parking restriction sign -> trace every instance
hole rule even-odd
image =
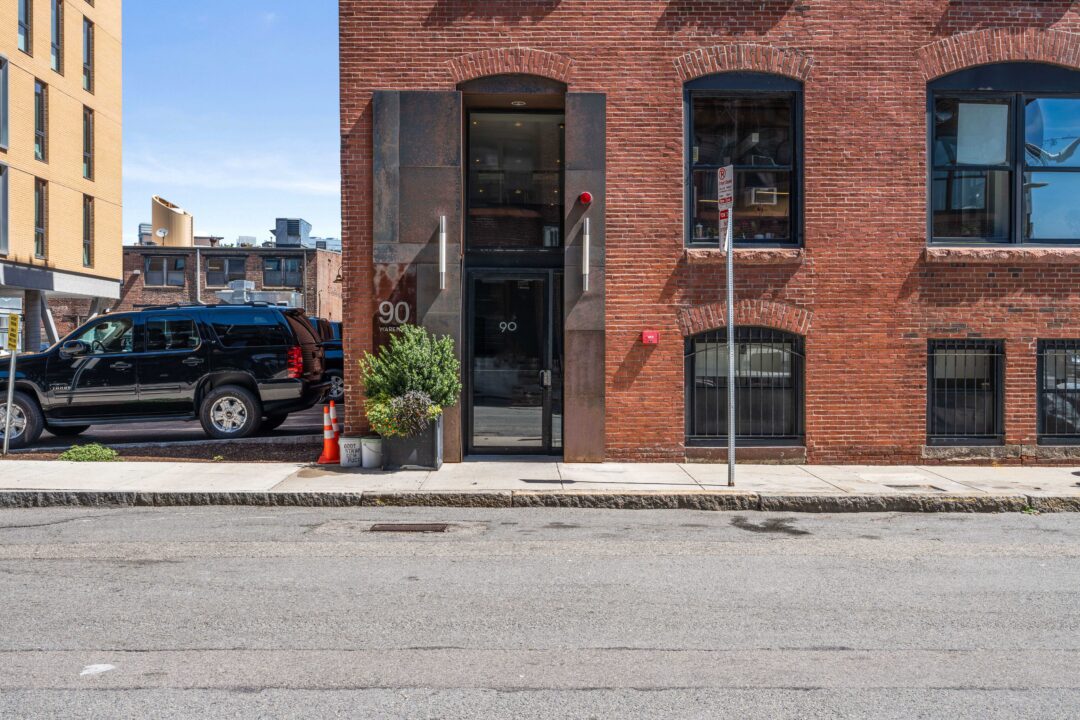
[[[730,165],[717,169],[718,183],[718,199],[719,221],[723,224],[727,224],[730,220],[730,215],[733,208],[734,192],[734,167]],[[719,236],[725,239],[727,235],[725,227],[721,226]]]

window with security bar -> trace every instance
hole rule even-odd
[[[1040,444],[1080,444],[1080,339],[1067,340],[1041,340],[1038,344],[1038,440]]]
[[[991,445],[1004,443],[1003,415],[1004,357],[1002,341],[989,340],[930,340],[928,348],[928,445]]]
[[[803,340],[800,336],[769,328],[753,327],[736,327],[736,443],[747,445],[801,444],[803,440],[804,357]],[[696,335],[686,341],[686,411],[687,445],[726,444],[728,434],[728,365],[727,328]]]

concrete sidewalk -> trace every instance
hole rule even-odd
[[[510,459],[447,464],[438,472],[412,471],[389,473],[285,463],[256,464],[159,462],[79,463],[6,460],[0,463],[0,508],[63,505],[186,505],[231,504],[340,506],[361,505],[412,505],[502,507],[684,508],[828,512],[873,511],[960,511],[964,512],[1049,511],[1080,511],[1080,468],[1054,467],[739,465],[736,488],[727,487],[727,466],[710,464],[570,464],[546,460]]]

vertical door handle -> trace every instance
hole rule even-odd
[[[582,257],[582,286],[583,292],[589,292],[589,287],[591,252],[591,224],[590,219],[586,217],[583,224]]]

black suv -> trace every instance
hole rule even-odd
[[[18,356],[10,444],[16,448],[35,443],[43,429],[60,436],[75,436],[94,424],[188,420],[199,419],[206,433],[215,438],[239,438],[279,426],[289,413],[304,410],[322,401],[330,385],[324,378],[322,341],[301,310],[260,304],[156,307],[133,312],[112,313],[96,317],[44,352]],[[0,388],[6,393],[8,367],[5,361],[0,372]],[[0,393],[0,438],[3,431],[4,395]]]
[[[328,399],[334,400],[339,404],[344,403],[345,397],[344,366],[344,359],[342,335],[342,323],[318,318],[310,318],[312,324],[317,330],[321,338],[324,352],[324,370],[325,376],[330,385]]]

